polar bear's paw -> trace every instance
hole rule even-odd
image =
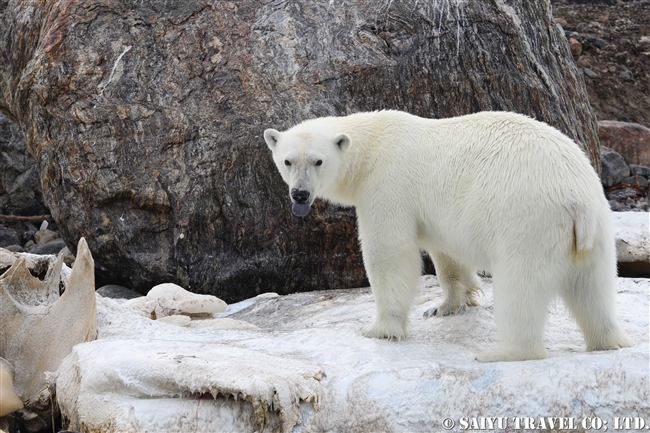
[[[435,316],[441,317],[446,316],[452,315],[464,312],[468,306],[475,306],[475,304],[469,302],[467,303],[455,303],[445,302],[441,304],[425,311],[423,315],[425,319]]]
[[[506,350],[484,351],[477,355],[475,359],[481,362],[505,362],[516,361],[537,360],[547,358],[547,351],[542,347],[541,349],[528,351],[522,350]]]
[[[361,331],[362,335],[369,338],[378,338],[394,340],[401,340],[406,338],[405,326],[397,320],[390,321],[392,320],[379,321],[375,320],[375,321],[364,326]]]

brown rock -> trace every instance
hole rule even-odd
[[[645,166],[650,166],[650,129],[637,123],[632,123],[616,121],[598,121],[599,131],[599,138],[602,145],[613,149],[617,152],[622,155],[625,160],[628,164],[635,164]]]
[[[37,231],[34,235],[34,237],[37,246],[41,246],[55,239],[59,238],[59,234],[51,230],[45,229]]]
[[[552,124],[576,140],[598,167],[599,157],[596,125],[583,85],[561,29],[553,22],[548,2],[448,2],[443,10],[437,2],[354,0],[335,4],[329,1],[258,2],[93,0],[38,2],[25,0],[6,3],[0,14],[0,109],[22,126],[29,150],[39,164],[46,201],[68,246],[85,236],[96,260],[99,284],[118,283],[144,292],[153,285],[170,281],[195,292],[212,294],[230,302],[272,290],[277,293],[367,285],[359,251],[353,211],[318,202],[309,217],[302,220],[291,215],[288,193],[269,156],[261,134],[269,126],[282,130],[307,118],[392,108],[427,117],[449,117],[484,110],[517,111]]]
[[[581,56],[582,52],[582,44],[577,40],[573,38],[569,38],[568,40],[571,52],[574,59],[577,59]]]
[[[593,60],[590,56],[582,55],[576,62],[577,65],[581,68],[592,68],[593,66]]]

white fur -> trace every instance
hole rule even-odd
[[[476,269],[490,270],[494,280],[494,307],[500,343],[499,350],[478,355],[480,361],[495,361],[537,359],[546,357],[543,336],[549,302],[557,293],[564,299],[584,333],[588,350],[614,349],[633,345],[616,318],[615,303],[616,256],[609,208],[597,176],[583,152],[570,139],[548,125],[514,113],[486,112],[449,119],[430,120],[394,110],[309,120],[282,133],[274,130],[265,130],[265,138],[281,175],[290,188],[309,190],[312,199],[317,196],[344,205],[355,206],[366,272],[376,301],[376,319],[361,331],[368,337],[402,339],[405,335],[408,313],[417,289],[421,271],[420,250],[429,251],[447,299],[444,303],[425,312],[425,317],[451,315],[469,306],[478,305],[475,296],[480,289]]]

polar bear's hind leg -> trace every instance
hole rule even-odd
[[[508,261],[508,265],[494,270],[493,280],[494,300],[494,313],[496,320],[500,346],[496,351],[479,353],[477,360],[485,362],[533,360],[547,358],[547,353],[543,340],[544,330],[550,302],[557,292],[556,288],[561,283],[548,274],[536,272],[531,264],[516,258]]]
[[[587,351],[608,350],[631,347],[635,344],[622,329],[618,320],[615,306],[616,264],[613,254],[613,246],[603,246],[600,242],[596,243],[590,257],[585,258],[575,271],[571,273],[561,293],[562,298],[580,327],[584,335]]]

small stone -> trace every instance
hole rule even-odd
[[[587,68],[584,69],[585,76],[586,76],[589,78],[594,79],[599,78],[599,75],[591,69]]]
[[[627,82],[634,83],[635,81],[634,73],[626,67],[622,65],[619,65],[619,72],[618,76],[624,81]]]
[[[35,243],[33,240],[29,240],[28,243],[27,241],[23,247],[25,251],[31,251],[36,244]]]
[[[578,59],[582,53],[582,44],[577,40],[573,38],[569,38],[568,42],[569,42],[571,52],[574,58],[574,59]]]
[[[647,179],[645,177],[641,176],[631,176],[622,180],[621,184],[628,185],[634,185],[639,187],[642,189],[647,189],[649,183]]]
[[[168,316],[157,318],[157,321],[173,325],[184,327],[188,327],[192,321],[191,317],[184,315],[172,315]]]
[[[633,175],[642,176],[646,178],[650,178],[650,167],[634,164],[630,164],[629,166],[630,170]]]
[[[630,172],[630,169],[621,155],[612,149],[602,146],[601,147],[601,160],[602,164],[601,183],[607,188],[620,184],[623,179],[629,176]]]
[[[61,239],[54,239],[47,243],[42,245],[38,246],[30,251],[33,254],[45,255],[46,254],[57,254],[66,247],[65,242]]]
[[[637,194],[635,190],[631,188],[620,188],[611,191],[607,191],[606,194],[607,198],[610,200],[622,201],[631,198],[636,197]]]
[[[576,62],[577,66],[581,68],[590,68],[590,70],[593,66],[593,62],[591,57],[584,55],[582,55]]]
[[[11,245],[20,244],[20,237],[17,232],[13,228],[7,227],[0,227],[0,247],[5,247]]]
[[[111,284],[105,285],[97,289],[96,293],[104,297],[114,299],[124,299],[128,300],[143,297],[143,295],[128,288],[120,285]]]
[[[609,200],[609,203],[611,211],[615,212],[619,212],[623,211],[623,209],[621,205],[615,200]]]
[[[26,243],[34,240],[34,236],[37,231],[36,229],[29,228],[21,234],[21,237],[26,247]]]
[[[650,207],[650,199],[647,198],[647,196],[636,202],[636,207],[644,212],[648,212],[648,210]]]
[[[199,314],[208,314],[221,312],[225,310],[227,304],[215,296],[195,294],[190,292],[175,284],[170,283],[166,283],[155,286],[148,292],[147,297],[156,300],[157,304],[155,312],[157,318],[177,314],[184,314],[188,315]]]
[[[75,257],[67,247],[65,247],[57,254],[63,257],[63,260],[66,265],[71,266],[74,262],[76,258]]]
[[[17,253],[23,252],[23,248],[19,245],[10,245],[4,248],[6,250]]]
[[[624,52],[615,53],[614,58],[618,63],[625,63],[629,59],[629,55],[625,50]]]
[[[40,230],[35,233],[34,236],[35,241],[38,246],[44,245],[55,239],[59,238],[59,234],[53,231],[45,229],[46,230]]]
[[[586,45],[591,45],[597,48],[601,49],[607,46],[608,44],[605,40],[595,37],[586,35],[582,35],[583,39],[583,46]]]

